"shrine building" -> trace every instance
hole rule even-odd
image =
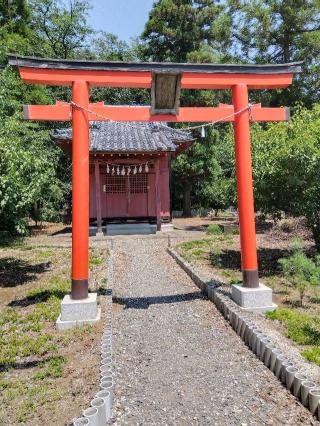
[[[90,125],[90,152],[89,156],[90,174],[90,182],[89,186],[90,194],[90,234],[102,231],[109,234],[116,233],[130,233],[130,229],[133,233],[155,232],[163,224],[171,223],[171,161],[180,153],[189,147],[192,143],[193,139],[191,134],[181,130],[171,128],[164,123],[150,122],[136,122],[92,121]],[[56,130],[53,134],[54,141],[65,153],[71,157],[72,149],[72,128]]]

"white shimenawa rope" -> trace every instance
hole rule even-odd
[[[162,123],[158,123],[162,126],[172,130],[188,131],[213,126],[217,124],[225,121],[226,119],[231,118],[249,109],[250,116],[251,118],[251,110],[252,104],[249,102],[247,106],[239,110],[214,121],[193,126],[189,127],[177,128],[173,128]],[[71,100],[71,105],[78,108],[99,118],[103,119],[103,121],[108,121],[114,123],[118,123],[118,124],[141,130],[147,131],[146,127],[133,125],[126,122],[122,122],[110,119],[110,118],[91,110],[80,105],[72,101]]]

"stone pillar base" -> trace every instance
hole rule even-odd
[[[167,232],[175,230],[174,229],[174,227],[172,223],[162,223],[161,227],[161,231],[163,232]]]
[[[260,283],[258,288],[253,288],[243,287],[243,285],[234,284],[232,287],[231,297],[238,305],[244,309],[248,310],[262,313],[276,309],[277,305],[272,302],[272,290],[268,287],[261,283]]]
[[[89,293],[88,297],[84,299],[77,300],[71,299],[70,295],[65,296],[61,303],[61,313],[58,318],[56,322],[56,326],[58,330],[63,330],[74,327],[84,325],[90,325],[95,323],[100,320],[101,311],[98,307],[97,300],[97,293]]]

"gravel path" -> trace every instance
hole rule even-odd
[[[249,351],[215,308],[211,302],[204,298],[190,279],[166,252],[166,240],[131,238],[115,240],[113,260],[113,308],[115,376],[114,415],[113,423],[117,425],[217,425],[222,426],[243,425],[320,425],[280,384],[270,371]]]

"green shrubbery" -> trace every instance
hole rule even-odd
[[[207,234],[212,235],[219,235],[223,233],[222,227],[217,224],[211,224],[207,227],[206,232]]]
[[[22,84],[11,70],[7,69],[1,72],[0,81],[0,117],[1,121],[0,136],[0,231],[4,231],[14,235],[18,234],[22,235],[27,233],[27,218],[32,217],[35,221],[46,220],[59,220],[59,213],[64,199],[65,185],[58,176],[59,163],[64,154],[52,142],[50,138],[50,131],[41,129],[39,125],[23,120],[21,116],[21,107],[14,97],[23,91]],[[39,94],[30,98],[31,102],[48,103],[48,98]]]
[[[257,208],[262,212],[272,214],[275,218],[283,212],[296,216],[306,216],[308,226],[312,233],[318,249],[320,249],[320,195],[319,191],[320,171],[320,104],[315,104],[311,111],[301,107],[296,111],[292,119],[286,123],[273,123],[264,128],[258,125],[252,125],[253,164],[255,187],[255,199]]]
[[[279,260],[281,266],[285,276],[293,287],[299,292],[300,300],[300,304],[302,307],[306,292],[311,285],[320,285],[320,255],[316,255],[315,260],[307,257],[302,248],[301,241],[297,239],[293,243],[290,256]]]

